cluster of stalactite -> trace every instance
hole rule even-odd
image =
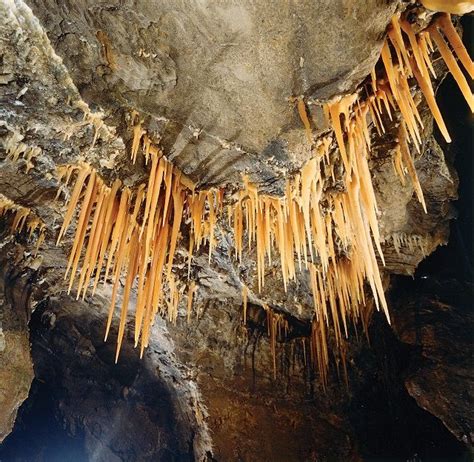
[[[352,180],[347,184],[347,189],[341,192],[325,193],[326,185],[332,178],[324,174],[329,170],[329,139],[323,139],[315,149],[316,155],[302,169],[300,174],[287,182],[286,193],[283,198],[259,194],[257,187],[244,178],[244,188],[239,192],[237,201],[230,209],[234,233],[236,258],[241,259],[244,245],[243,236],[247,235],[248,245],[256,247],[257,285],[259,292],[264,286],[266,269],[275,257],[279,261],[285,292],[289,282],[301,276],[303,270],[309,271],[315,311],[315,327],[312,339],[317,352],[317,363],[323,376],[328,365],[327,334],[330,326],[334,331],[337,347],[341,344],[343,334],[348,336],[349,320],[356,321],[361,319],[360,307],[364,306],[366,301],[365,282],[369,285],[377,307],[381,306],[389,320],[389,316],[376,255],[383,260],[377,221],[377,209],[366,155],[354,156]]]
[[[241,260],[246,238],[248,246],[256,249],[257,291],[264,287],[266,269],[278,259],[284,289],[303,274],[308,274],[313,295],[315,313],[311,338],[311,356],[319,368],[322,379],[326,380],[329,357],[327,341],[329,332],[333,332],[337,347],[342,348],[350,323],[361,320],[366,329],[368,315],[366,285],[370,287],[377,309],[381,308],[390,320],[377,258],[384,264],[378,225],[378,211],[369,166],[371,147],[369,119],[381,135],[385,130],[383,119],[387,117],[394,122],[399,114],[399,135],[393,166],[403,182],[407,173],[411,177],[417,197],[427,210],[409,147],[420,151],[422,121],[410,88],[410,78],[416,79],[446,141],[450,139],[436,102],[429,74],[435,75],[429,54],[434,51],[433,40],[472,109],[472,95],[446,39],[465,68],[472,76],[473,66],[448,15],[440,15],[426,31],[416,34],[405,19],[393,18],[381,56],[383,65],[378,76],[374,69],[370,88],[363,92],[337,98],[324,105],[324,112],[333,129],[342,169],[343,188],[328,188],[335,178],[331,137],[314,141],[304,101],[299,97],[296,104],[314,154],[296,176],[287,180],[284,198],[259,193],[258,186],[243,177],[244,186],[224,209],[223,191],[218,189],[196,191],[193,183],[168,162],[144,129],[137,114],[133,113],[132,163],[141,152],[150,170],[148,182],[132,190],[116,180],[112,186],[106,186],[94,169],[85,163],[60,167],[59,176],[68,184],[74,176],[75,182],[58,240],[62,239],[77,209],[79,213],[66,273],[70,291],[77,280],[77,297],[85,296],[89,287],[94,294],[99,280],[113,283],[106,338],[110,330],[121,278],[125,278],[117,344],[117,359],[123,338],[132,288],[136,289],[134,343],[141,343],[141,354],[149,342],[150,328],[157,312],[175,322],[181,294],[185,291],[172,271],[181,225],[187,222],[189,227],[189,253],[188,276],[193,255],[206,241],[210,260],[216,244],[216,228],[226,209],[228,222],[233,229],[236,259]],[[268,326],[273,350],[284,321],[267,306]],[[188,287],[187,319],[191,315],[192,301],[197,289],[196,282],[191,282]],[[245,322],[249,290],[244,286],[242,292]]]
[[[153,146],[147,153],[151,168],[148,184],[142,184],[134,191],[127,187],[122,187],[120,180],[116,180],[111,187],[107,186],[92,167],[85,163],[62,166],[58,170],[59,177],[67,183],[75,176],[75,182],[62,227],[59,233],[57,243],[61,241],[78,206],[80,210],[77,220],[73,245],[69,257],[65,278],[69,278],[69,292],[76,282],[77,298],[85,296],[89,289],[94,295],[101,277],[103,282],[112,281],[112,292],[105,338],[107,339],[113,318],[121,276],[125,274],[125,284],[123,292],[117,341],[117,360],[123,339],[132,288],[136,282],[135,347],[140,341],[142,354],[149,341],[151,325],[158,311],[172,321],[176,320],[181,289],[172,272],[172,267],[186,199],[185,188],[180,180],[181,174],[162,156],[160,151]],[[168,297],[163,299],[165,281],[168,287]]]
[[[20,140],[24,137],[19,133],[15,131],[5,140],[4,144],[4,148],[6,152],[8,160],[12,162],[17,162],[21,157],[25,163],[25,173],[29,173],[34,166],[33,160],[40,155],[42,151],[40,147],[36,146],[29,146]]]
[[[12,217],[12,222],[9,228],[10,234],[21,233],[25,228],[29,239],[35,235],[37,236],[36,247],[35,251],[37,251],[45,238],[45,223],[30,209],[17,204],[0,193],[0,218]]]
[[[403,249],[411,253],[415,252],[416,250],[420,250],[423,256],[427,256],[428,252],[428,244],[430,240],[428,236],[419,235],[415,234],[410,235],[405,233],[400,232],[398,233],[393,233],[383,238],[383,242],[392,246],[393,246],[397,254],[401,254]]]
[[[426,206],[410,150],[410,144],[419,154],[421,146],[421,132],[423,125],[416,102],[410,88],[410,79],[415,78],[441,132],[448,143],[451,139],[437,104],[430,74],[436,78],[430,55],[435,51],[434,42],[440,54],[459,86],[471,110],[474,111],[474,99],[466,79],[454,56],[455,54],[470,76],[474,78],[474,66],[448,14],[443,14],[438,16],[426,30],[416,34],[411,25],[406,19],[394,17],[388,31],[388,37],[383,46],[381,55],[383,66],[378,77],[375,70],[371,74],[371,84],[362,95],[356,94],[338,98],[324,106],[326,117],[333,127],[346,174],[346,183],[351,181],[355,156],[366,156],[370,148],[369,133],[366,126],[368,113],[379,135],[385,133],[383,118],[384,114],[392,123],[396,113],[400,115],[398,138],[394,159],[394,168],[404,185],[407,172],[411,179],[418,199],[426,212]],[[452,49],[446,44],[445,37]]]

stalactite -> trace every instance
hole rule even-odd
[[[472,79],[474,79],[474,64],[469,55],[462,41],[452,23],[451,18],[449,14],[447,14],[438,16],[436,24],[442,31],[448,40],[452,48],[457,56]]]
[[[401,115],[400,130],[393,165],[403,183],[408,172],[419,201],[426,207],[409,145],[420,152],[422,121],[409,85],[416,78],[443,136],[450,139],[435,99],[430,74],[435,75],[430,56],[433,51],[431,37],[471,106],[472,96],[454,56],[458,57],[467,71],[472,73],[472,63],[447,15],[438,17],[428,30],[415,34],[409,22],[394,17],[381,53],[382,73],[371,72],[371,80],[360,92],[335,98],[323,106],[323,111],[333,130],[339,156],[334,153],[331,136],[313,142],[311,127],[303,98],[297,98],[297,109],[312,149],[312,156],[295,177],[287,180],[283,198],[260,193],[257,185],[244,176],[242,189],[236,193],[227,208],[229,226],[233,228],[235,257],[241,262],[245,246],[256,249],[257,289],[263,291],[266,270],[279,257],[283,290],[304,273],[309,275],[315,310],[311,339],[311,356],[319,369],[322,382],[326,384],[329,359],[327,339],[329,331],[334,333],[336,345],[341,348],[349,332],[349,325],[360,320],[367,331],[368,316],[366,285],[370,288],[376,306],[390,319],[377,258],[384,264],[378,225],[379,214],[369,167],[371,151],[369,120],[381,135],[385,132],[385,115],[393,121],[398,110]],[[112,281],[112,293],[106,330],[106,338],[110,330],[121,278],[125,278],[117,342],[117,360],[125,330],[131,291],[136,288],[137,297],[135,313],[134,339],[142,355],[149,342],[151,327],[158,312],[172,322],[176,322],[179,301],[184,289],[173,272],[173,264],[183,223],[189,223],[188,280],[190,276],[193,255],[207,241],[209,262],[216,247],[216,232],[223,214],[223,195],[221,190],[195,190],[195,184],[170,163],[146,132],[137,113],[132,113],[132,131],[131,161],[135,163],[141,150],[146,164],[151,163],[148,183],[137,188],[123,188],[118,180],[110,187],[105,185],[93,168],[84,163],[58,168],[58,177],[67,184],[73,177],[75,181],[57,242],[62,240],[77,211],[76,229],[66,271],[71,290],[78,272],[77,295],[85,296],[92,279],[94,294],[99,281]],[[285,320],[265,305],[275,373],[276,369],[276,343]],[[336,180],[335,162],[343,165],[343,189],[336,191],[327,187]],[[196,282],[190,281],[187,294],[187,317],[189,321]],[[243,323],[247,320],[247,288],[242,286]],[[24,224],[20,215],[15,225],[21,228]],[[344,363],[345,353],[341,352],[339,359]],[[441,32],[454,50],[453,55]]]
[[[25,164],[25,173],[29,173],[32,168],[34,167],[33,160],[37,157],[42,154],[42,149],[38,146],[28,146],[27,144],[20,141],[23,138],[22,135],[17,132],[13,132],[6,140],[4,143],[4,147],[7,155],[7,159],[14,163],[19,161],[20,157],[24,160]]]
[[[95,293],[104,266],[103,282],[107,282],[110,275],[113,285],[106,330],[106,339],[109,334],[121,279],[125,276],[125,286],[121,304],[117,350],[117,359],[124,334],[131,290],[137,285],[137,308],[135,314],[135,343],[142,339],[142,348],[148,342],[150,327],[157,312],[163,313],[163,309],[158,306],[163,300],[161,296],[163,274],[171,294],[167,301],[168,319],[176,320],[179,292],[175,279],[171,272],[186,198],[179,171],[174,170],[170,164],[154,151],[150,154],[154,167],[147,186],[143,184],[136,189],[122,188],[118,180],[110,188],[105,185],[94,169],[82,162],[75,166],[61,166],[58,170],[59,179],[67,181],[75,174],[75,183],[58,238],[59,243],[73,219],[76,209],[78,213],[75,229],[75,235],[69,255],[65,278],[69,278],[69,290],[73,288],[78,270],[77,297],[85,295],[93,277],[94,281],[92,289]]]
[[[304,100],[302,97],[298,97],[300,98],[297,98],[297,107],[300,118],[305,128],[306,135],[308,140],[308,143],[311,144],[313,143],[312,132],[311,127],[306,108]]]
[[[132,119],[134,123],[133,132],[132,146],[131,151],[131,155],[132,163],[135,164],[137,157],[138,152],[141,139],[145,132],[142,128],[141,122],[139,119],[139,114],[134,111],[132,114]],[[148,160],[149,149],[145,149],[145,156],[147,162]]]
[[[0,218],[11,216],[13,219],[9,231],[10,234],[21,233],[26,227],[28,238],[31,239],[35,233],[37,234],[35,250],[35,254],[38,251],[45,238],[46,228],[45,223],[30,209],[17,204],[2,194],[0,194]]]
[[[417,197],[419,201],[422,205],[424,212],[427,213],[427,209],[423,193],[414,164],[409,148],[408,143],[408,137],[406,128],[404,123],[402,122],[400,126],[399,132],[399,136],[401,156],[404,163],[411,178]]]
[[[243,325],[245,326],[247,323],[247,313],[248,293],[248,289],[244,284],[242,287],[242,294],[243,314]]]
[[[406,233],[399,232],[393,233],[387,236],[384,236],[382,241],[387,244],[391,244],[394,248],[397,254],[400,255],[405,247],[408,252],[412,253],[417,250],[421,250],[423,256],[426,256],[428,253],[428,245],[430,241],[429,236],[425,236],[416,234],[408,235]]]
[[[312,328],[310,340],[310,348],[312,363],[316,365],[319,371],[321,384],[325,387],[327,386],[327,373],[329,361],[328,349],[327,348],[326,325],[324,321],[314,319],[312,323]]]
[[[437,20],[428,30],[449,70],[450,71],[470,108],[471,112],[474,112],[474,97],[467,82],[467,81],[451,51],[439,31],[439,27],[441,26]],[[464,64],[467,65],[467,69],[471,74],[472,70],[472,62],[470,61]],[[452,31],[450,31],[451,40],[453,38]],[[446,31],[446,26],[441,30]],[[462,55],[465,58],[464,52]],[[453,35],[457,37],[457,34]]]
[[[277,354],[276,349],[278,340],[284,340],[287,334],[288,330],[288,322],[284,316],[280,313],[277,313],[271,308],[267,305],[262,305],[265,311],[267,316],[266,320],[267,324],[267,332],[270,339],[270,347],[272,356],[273,370],[273,378],[276,379],[277,375]],[[284,331],[284,336],[282,331]]]
[[[394,169],[399,178],[402,185],[403,186],[405,186],[406,182],[405,177],[406,173],[405,170],[406,168],[403,163],[401,149],[400,150],[400,145],[398,142],[393,152],[393,156],[392,161]]]
[[[189,323],[191,318],[193,301],[195,293],[197,290],[197,286],[195,282],[196,281],[191,281],[191,282],[188,287],[188,291],[187,296],[188,297],[187,304],[187,322]]]

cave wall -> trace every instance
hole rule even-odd
[[[18,409],[22,403],[27,398],[33,376],[33,365],[30,353],[30,347],[28,325],[31,309],[29,302],[30,283],[28,283],[29,275],[13,268],[6,268],[1,264],[0,285],[0,407],[2,411],[0,415],[0,443],[10,433],[13,427]]]

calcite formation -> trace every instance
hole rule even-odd
[[[244,177],[244,187],[227,209],[229,222],[233,228],[235,255],[241,263],[244,233],[247,237],[249,248],[256,245],[257,286],[260,293],[265,281],[266,260],[270,266],[275,251],[279,256],[284,292],[297,275],[296,254],[299,272],[309,269],[315,312],[311,352],[325,382],[329,360],[325,324],[334,328],[337,346],[348,333],[348,320],[367,319],[359,313],[366,302],[364,283],[368,282],[378,310],[380,304],[389,320],[389,315],[374,247],[384,265],[377,215],[378,211],[368,163],[371,148],[368,115],[380,136],[385,132],[382,116],[392,119],[399,113],[401,117],[394,161],[395,168],[403,183],[406,171],[411,178],[416,194],[426,214],[427,209],[410,150],[411,146],[420,151],[423,124],[407,80],[415,77],[440,130],[447,142],[451,140],[436,102],[428,67],[435,76],[430,54],[434,51],[432,37],[472,111],[474,102],[465,77],[454,58],[455,53],[469,74],[474,74],[473,65],[448,15],[440,15],[428,29],[417,34],[405,18],[393,17],[382,50],[383,74],[377,78],[375,70],[371,73],[371,86],[365,88],[366,95],[356,93],[335,99],[324,105],[324,111],[333,128],[340,158],[329,158],[331,137],[314,142],[304,102],[300,97],[296,104],[314,155],[295,177],[287,181],[284,198],[260,194],[257,186]],[[151,140],[134,113],[131,159],[134,164],[141,148],[147,164],[151,163],[148,185],[141,184],[135,193],[124,187],[119,195],[119,179],[109,189],[87,164],[78,165],[75,183],[58,241],[70,223],[82,192],[83,197],[66,274],[71,270],[69,292],[72,287],[85,242],[87,242],[77,291],[84,299],[91,276],[95,273],[93,293],[105,266],[105,283],[111,270],[114,283],[105,338],[109,333],[122,272],[126,277],[117,344],[117,359],[124,333],[131,291],[137,280],[137,305],[135,315],[135,346],[141,341],[141,353],[148,342],[150,327],[157,312],[166,310],[169,321],[176,321],[180,292],[172,268],[183,216],[187,216],[190,227],[189,262],[194,248],[198,249],[205,239],[208,243],[210,261],[215,244],[216,225],[224,210],[222,190],[195,190],[195,186],[168,162],[161,151]],[[343,192],[325,193],[335,180],[334,165],[341,162]],[[59,176],[68,182],[76,167],[60,167]],[[170,288],[168,300],[162,300],[164,279]],[[275,327],[269,328],[270,338],[275,339]],[[444,34],[454,51],[449,49],[440,31]],[[279,317],[272,315],[269,327]]]

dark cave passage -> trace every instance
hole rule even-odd
[[[35,376],[28,399],[21,406],[12,432],[0,447],[0,461],[5,462],[56,462],[68,460],[75,462],[99,460],[192,461],[192,436],[175,414],[176,397],[171,395],[165,384],[150,370],[145,360],[140,360],[136,350],[128,345],[123,352],[123,359],[116,365],[114,361],[115,351],[113,343],[103,343],[103,322],[99,319],[89,318],[73,309],[68,315],[62,311],[61,302],[46,302],[39,305],[31,317],[30,327]]]

